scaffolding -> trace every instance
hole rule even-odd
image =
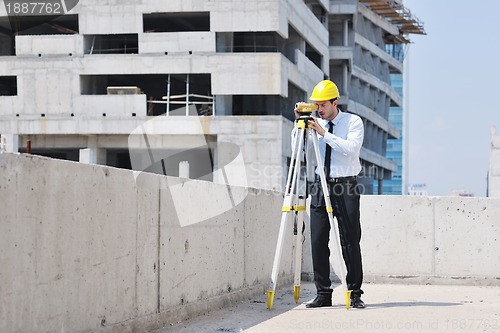
[[[406,44],[410,42],[408,38],[404,35],[415,34],[425,35],[426,33],[422,22],[409,11],[400,1],[394,0],[362,0],[361,3],[363,3],[374,12],[385,18],[391,23],[398,27],[400,31],[400,35],[395,37],[396,40],[401,43]]]
[[[202,95],[198,94],[190,93],[190,76],[188,73],[186,76],[186,93],[179,95],[171,95],[171,76],[169,73],[168,76],[166,86],[166,95],[162,97],[162,101],[157,101],[151,100],[147,103],[154,104],[166,104],[165,116],[170,116],[171,106],[174,105],[185,105],[185,115],[189,117],[189,105],[200,105],[202,108],[197,108],[198,115],[205,115],[207,116],[215,114],[215,96]]]

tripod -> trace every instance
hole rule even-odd
[[[285,188],[285,194],[282,209],[282,214],[280,227],[272,272],[267,293],[267,308],[272,309],[280,264],[282,256],[285,235],[288,223],[287,222],[288,213],[296,212],[295,245],[294,282],[294,299],[297,304],[300,297],[301,268],[302,252],[302,237],[297,231],[299,223],[304,223],[304,213],[306,210],[305,201],[305,197],[298,194],[300,187],[300,181],[301,159],[304,149],[308,149],[307,140],[312,138],[314,152],[320,175],[321,185],[323,192],[327,212],[330,224],[334,232],[334,236],[335,251],[337,255],[338,267],[340,267],[340,277],[344,293],[346,308],[350,309],[350,300],[351,290],[347,290],[345,267],[342,259],[340,241],[338,227],[334,222],[333,209],[331,202],[324,170],[322,158],[320,154],[318,140],[316,133],[312,128],[308,127],[308,121],[313,119],[309,113],[298,118],[296,125],[297,131],[292,148],[292,155]]]

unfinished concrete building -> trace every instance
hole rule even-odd
[[[391,88],[389,74],[395,72],[402,73],[403,64],[386,52],[386,46],[407,43],[407,33],[420,33],[417,22],[403,10],[399,1],[270,0],[266,1],[185,1],[131,0],[118,3],[114,1],[79,0],[61,15],[13,15],[6,3],[0,5],[0,130],[4,150],[25,152],[28,141],[32,153],[60,158],[156,172],[178,176],[180,161],[190,161],[189,177],[227,183],[228,174],[215,172],[240,156],[246,172],[246,181],[236,184],[281,190],[290,154],[289,136],[294,102],[307,99],[315,83],[328,77],[338,83],[341,93],[341,109],[361,115],[365,123],[366,135],[361,156],[369,192],[373,179],[382,180],[396,169],[396,165],[385,158],[386,139],[399,136],[399,131],[387,122],[390,105],[401,105],[401,97]],[[240,180],[241,173],[232,175]]]
[[[365,183],[368,188],[375,183],[378,194],[382,192],[382,181],[390,178],[391,172],[398,172],[398,163],[386,158],[387,139],[400,139],[404,126],[397,127],[389,122],[389,112],[391,108],[403,109],[402,89],[395,89],[391,84],[391,76],[402,78],[403,74],[404,46],[409,42],[408,34],[425,34],[422,23],[399,1],[388,1],[372,0],[366,1],[348,0],[330,1],[329,29],[330,61],[330,77],[338,82],[341,96],[342,109],[359,115],[363,118],[365,127],[365,139],[361,155],[366,178],[374,181]]]

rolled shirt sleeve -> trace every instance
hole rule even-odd
[[[355,154],[359,156],[364,137],[364,127],[362,121],[359,117],[355,116],[351,116],[348,128],[348,132],[345,139],[336,135],[333,133],[326,132],[324,136],[324,142],[332,147],[333,150],[342,154],[346,155],[350,155]]]

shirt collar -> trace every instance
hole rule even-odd
[[[338,109],[338,113],[336,117],[332,120],[330,121],[332,122],[334,126],[338,125],[339,121],[340,121],[344,114],[340,109]],[[323,123],[324,127],[327,127],[329,120],[324,119],[320,119]]]

